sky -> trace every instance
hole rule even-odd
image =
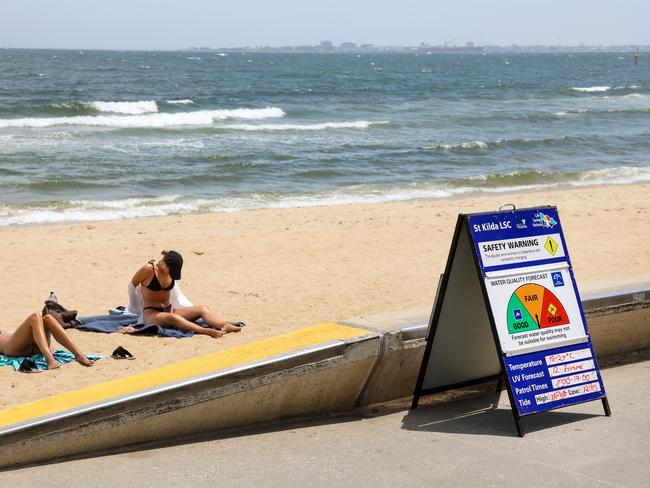
[[[420,43],[462,45],[470,41],[478,45],[650,45],[650,1],[643,0],[375,0],[106,0],[0,0],[0,47],[23,48],[100,49],[181,49],[189,47],[249,47],[317,44],[321,41],[366,43],[378,46],[414,46]]]

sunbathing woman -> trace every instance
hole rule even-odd
[[[163,251],[161,260],[156,262],[152,260],[138,270],[133,277],[131,282],[134,287],[141,285],[143,301],[143,323],[147,325],[154,324],[162,326],[173,327],[185,331],[191,331],[195,333],[209,335],[214,338],[223,336],[226,332],[239,332],[241,328],[221,319],[206,305],[172,308],[170,301],[171,290],[175,287],[175,281],[180,279],[183,262],[182,256],[176,251]],[[208,327],[203,327],[193,322],[201,318]]]
[[[75,356],[76,361],[85,366],[91,366],[95,364],[85,356],[68,335],[61,325],[54,318],[49,315],[43,317],[38,313],[31,313],[13,333],[0,334],[0,353],[10,356],[27,356],[40,353],[46,358],[48,369],[55,369],[61,367],[54,357],[50,344],[52,336]]]

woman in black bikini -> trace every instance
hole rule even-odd
[[[75,356],[76,361],[85,366],[92,366],[93,362],[85,356],[68,335],[61,325],[50,315],[42,316],[38,313],[31,313],[13,333],[0,334],[0,353],[10,356],[28,356],[40,352],[45,358],[49,369],[55,369],[61,367],[53,355],[50,344],[52,336]]]
[[[242,328],[220,319],[207,305],[173,308],[170,302],[170,296],[176,280],[180,279],[183,262],[182,256],[177,251],[162,251],[162,259],[156,262],[150,261],[136,272],[132,279],[132,283],[134,287],[141,285],[144,306],[143,311],[143,324],[154,324],[162,326],[174,327],[186,331],[192,331],[199,334],[209,335],[214,338],[219,337],[229,332],[238,332]],[[201,318],[209,327],[202,327],[193,322]]]

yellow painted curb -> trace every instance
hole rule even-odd
[[[334,323],[322,323],[292,332],[262,340],[234,348],[186,360],[126,377],[67,392],[51,397],[0,411],[0,428],[77,408],[94,403],[206,374],[243,364],[264,359],[272,356],[334,340],[345,340],[369,334],[367,330],[350,327]]]

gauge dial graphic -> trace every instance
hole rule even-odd
[[[526,284],[517,288],[511,296],[508,305],[507,315],[508,333],[513,334],[535,329],[552,327],[569,324],[569,320],[564,307],[555,294],[545,287],[538,284]]]

